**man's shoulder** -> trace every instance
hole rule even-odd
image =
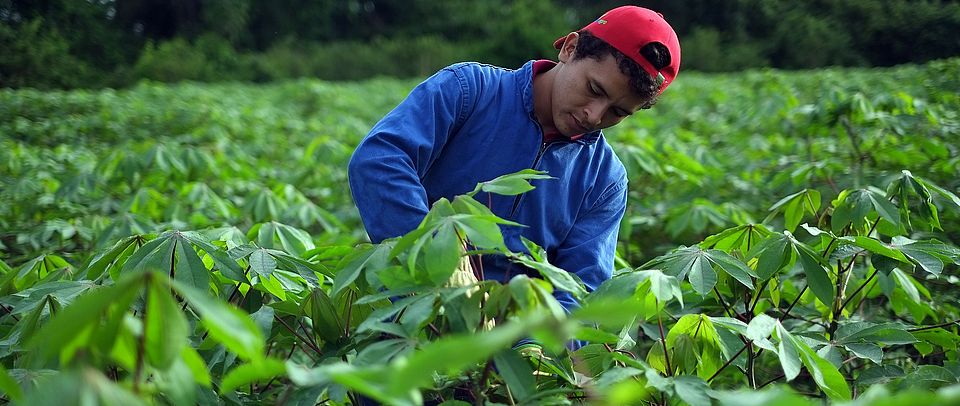
[[[442,69],[442,70],[446,70],[458,72],[473,73],[508,73],[516,70],[485,63],[472,61],[465,61],[452,64]]]
[[[439,72],[445,72],[452,73],[461,80],[473,83],[481,86],[496,83],[503,79],[515,77],[522,69],[512,69],[486,63],[478,62],[458,62],[450,65],[441,69]]]

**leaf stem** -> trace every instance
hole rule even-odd
[[[790,311],[793,309],[805,292],[807,290],[808,286],[804,286],[795,299],[783,314],[779,317],[779,321],[782,321],[789,316]]]
[[[742,352],[748,348],[747,345],[745,345],[735,354],[723,365],[712,375],[705,382],[710,382],[717,376],[735,360],[737,359]]]
[[[289,331],[295,336],[319,355],[323,355],[322,351],[318,348],[315,344],[301,336],[297,331],[287,324],[283,319],[276,315],[273,317],[278,321]]]
[[[781,374],[777,376],[756,387],[756,391],[776,381],[785,377],[785,374]]]
[[[146,338],[148,326],[150,287],[153,274],[148,272],[145,276],[144,289],[144,307],[142,315],[142,323],[143,327],[140,335],[137,341],[136,358],[136,362],[133,380],[133,392],[139,395],[141,390],[140,385],[141,377],[143,373],[146,344]]]
[[[664,332],[661,314],[660,310],[657,313],[659,330],[661,341],[663,348],[665,360],[666,370],[668,376],[672,376],[673,374],[672,370]],[[655,298],[655,304],[659,309],[659,301]]]
[[[722,306],[724,310],[725,314],[732,318],[738,318],[730,309],[723,299],[722,296],[716,287],[715,285],[713,289],[713,290],[716,295],[718,300]]]
[[[874,271],[863,284],[862,284],[848,297],[846,299],[841,306],[841,309],[846,308],[850,301],[852,301],[861,290],[870,283],[877,274],[878,270],[876,268]]]
[[[959,319],[935,325],[925,326],[909,329],[906,331],[911,332],[916,332],[945,327],[956,324],[960,323],[960,319]]]
[[[760,288],[756,290],[757,294],[749,307],[748,315],[752,318],[756,307],[758,304],[764,290],[767,286],[770,280],[771,279],[766,279],[762,284]]]

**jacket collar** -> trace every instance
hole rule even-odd
[[[536,117],[534,113],[533,80],[533,66],[535,59],[527,62],[520,68],[514,72],[524,107],[530,118],[536,122]],[[568,141],[588,145],[596,143],[602,135],[601,129],[586,134],[574,141]]]

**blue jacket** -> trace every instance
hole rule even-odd
[[[533,114],[532,60],[515,71],[477,63],[461,63],[444,68],[414,88],[405,100],[376,124],[354,152],[349,165],[349,183],[367,233],[373,242],[402,235],[416,228],[436,200],[470,192],[478,183],[528,168],[546,171],[556,179],[533,181],[535,189],[518,197],[493,195],[491,209],[497,215],[529,227],[502,227],[507,246],[514,252],[526,252],[520,237],[525,237],[545,248],[550,263],[577,275],[591,292],[612,275],[619,224],[625,212],[627,185],[625,168],[599,131],[584,135],[576,141],[555,141],[544,143],[541,129]],[[485,255],[483,267],[486,278],[507,281],[518,273],[539,274],[506,260],[503,256]],[[569,293],[557,291],[556,298],[568,310],[578,305]],[[488,196],[483,193],[476,196],[478,201],[488,203]]]

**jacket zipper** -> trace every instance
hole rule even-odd
[[[536,169],[548,145],[554,143],[545,141],[542,142],[539,150],[532,164],[531,169]],[[509,216],[508,218],[512,220],[514,217],[519,206],[520,201],[523,195],[521,194],[516,196]]]

